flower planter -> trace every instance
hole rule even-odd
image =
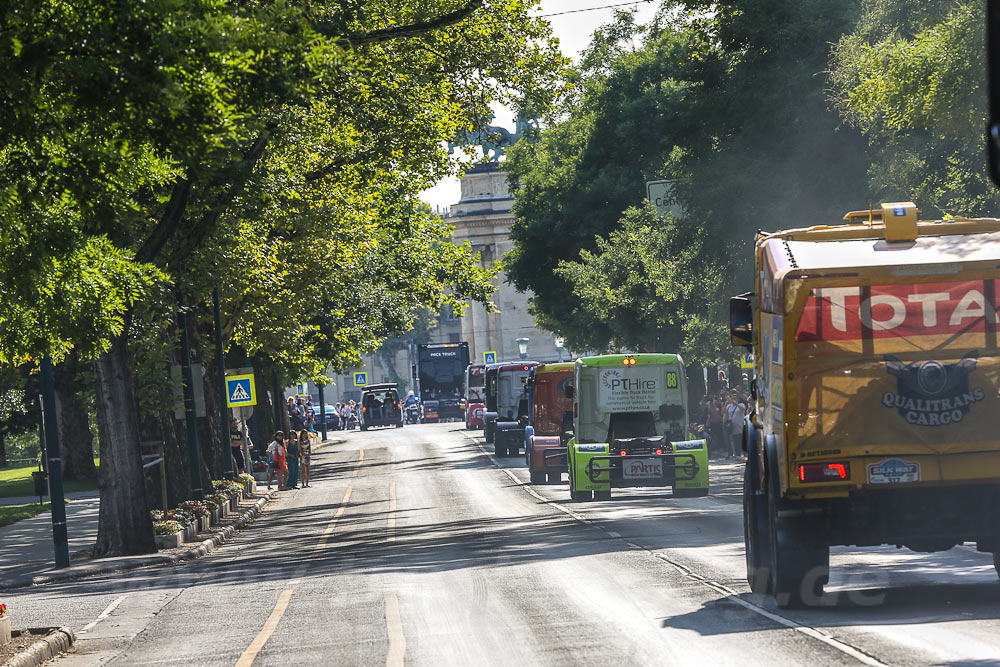
[[[218,506],[220,514],[220,519],[228,516],[230,512],[230,506],[227,504],[223,504]]]
[[[233,512],[237,512],[239,509],[239,497],[233,496],[230,500],[230,508]]]
[[[11,624],[10,615],[8,614],[0,618],[0,648],[11,641]]]
[[[183,531],[169,535],[154,535],[157,549],[167,549],[176,548],[181,546],[184,534]]]
[[[184,542],[191,542],[195,541],[197,536],[198,530],[198,526],[196,522],[192,522],[185,526],[184,535]]]
[[[211,508],[211,512],[210,523],[213,525],[217,525],[222,517],[221,511],[218,506],[216,506]]]
[[[211,520],[211,516],[204,516],[198,518],[198,528],[199,532],[204,532],[210,530]]]

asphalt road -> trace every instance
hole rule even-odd
[[[569,503],[565,485],[529,487],[521,458],[495,459],[481,448],[482,434],[465,433],[457,423],[347,434],[347,442],[315,455],[314,488],[283,493],[256,524],[209,557],[186,564],[40,587],[7,598],[18,626],[69,625],[79,634],[77,649],[52,664],[286,665],[291,664],[375,665],[788,664],[1000,664],[1000,586],[990,558],[966,548],[928,555],[893,549],[835,550],[825,606],[805,611],[779,611],[766,599],[750,594],[745,583],[738,464],[715,464],[711,497],[674,500],[665,489],[615,491],[611,502]]]

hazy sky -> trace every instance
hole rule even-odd
[[[613,18],[614,9],[608,8],[589,11],[573,11],[617,4],[625,0],[540,0],[541,8],[532,13],[537,15],[556,14],[563,12],[573,12],[547,18],[552,24],[554,36],[558,39],[563,54],[574,59],[578,59],[579,52],[588,46],[594,30]],[[448,178],[422,193],[421,197],[433,207],[445,207],[456,203],[460,197],[458,178]],[[641,22],[646,22],[652,19],[660,2],[641,0],[633,6],[638,10],[637,18]],[[513,115],[508,109],[496,109],[494,123],[514,131]],[[628,5],[620,9],[629,9]]]

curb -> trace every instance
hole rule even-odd
[[[108,561],[95,563],[77,570],[65,570],[43,575],[31,575],[6,581],[0,587],[0,591],[7,592],[15,589],[117,572],[121,572],[155,565],[174,564],[203,557],[228,541],[234,534],[259,515],[263,509],[274,497],[274,492],[265,492],[260,498],[233,523],[217,532],[197,545],[175,554],[156,554],[123,562]]]
[[[71,647],[75,640],[72,630],[68,628],[58,628],[29,646],[26,650],[16,655],[1,666],[4,667],[36,667],[57,656]]]

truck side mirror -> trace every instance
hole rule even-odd
[[[567,385],[565,388],[565,394],[566,398],[570,400],[574,399],[575,395],[575,389],[573,385]]]
[[[731,345],[739,347],[748,347],[753,345],[753,318],[752,291],[730,298],[729,304]]]

